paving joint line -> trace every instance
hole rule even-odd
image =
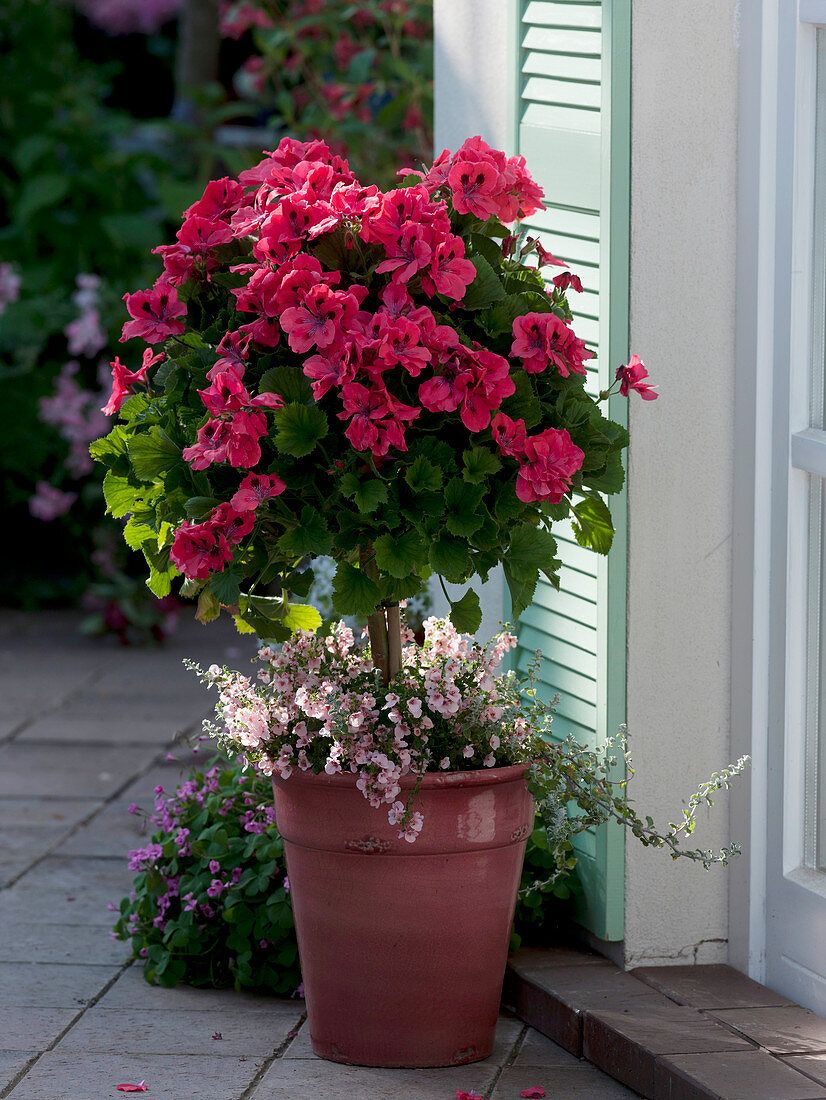
[[[484,1096],[486,1100],[491,1100],[501,1077],[505,1069],[511,1067],[514,1063],[525,1041],[529,1029],[529,1025],[523,1022],[523,1027],[515,1041],[508,1057],[501,1066],[497,1067],[493,1079],[485,1091]]]
[[[19,735],[36,722],[48,716],[71,701],[73,697],[93,686],[108,671],[109,663],[108,662],[89,672],[82,682],[76,684],[52,704],[41,710],[36,711],[25,718],[7,734],[4,738],[0,739],[0,743],[4,744],[13,742]]]
[[[30,1071],[39,1061],[45,1053],[51,1052],[77,1023],[89,1009],[98,1003],[101,999],[133,964],[135,960],[129,959],[122,965],[118,971],[104,986],[100,991],[88,1000],[66,1026],[47,1047],[37,1053],[0,1093],[0,1100],[5,1100],[19,1084],[23,1082]]]
[[[301,1017],[293,1035],[288,1035],[272,1055],[267,1057],[239,1098],[239,1100],[254,1100],[254,1094],[269,1069],[276,1060],[280,1059],[296,1038],[307,1019],[306,1011]]]
[[[131,784],[147,775],[157,764],[165,761],[165,757],[178,742],[195,729],[196,725],[200,728],[202,720],[190,724],[168,744],[159,748],[158,752],[143,769],[133,773],[89,814],[77,822],[53,844],[22,871],[0,887],[0,893],[13,886],[37,867],[46,859],[55,853],[60,846],[71,838],[82,828],[89,824],[105,809],[116,801]],[[161,760],[161,753],[165,754]]]

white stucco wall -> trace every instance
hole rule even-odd
[[[729,760],[731,557],[733,455],[736,184],[738,75],[737,0],[632,0],[631,349],[642,355],[662,395],[654,404],[632,400],[629,495],[628,660],[628,724],[637,773],[631,796],[659,822],[673,820],[682,794]],[[727,953],[727,873],[719,867],[709,871],[643,848],[629,837],[626,860],[626,964],[724,961]],[[718,847],[728,841],[728,804],[723,794],[695,836],[698,847]]]

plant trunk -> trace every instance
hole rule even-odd
[[[178,121],[194,124],[198,123],[201,109],[197,101],[197,93],[217,78],[220,41],[219,14],[217,0],[185,0],[181,10],[179,36],[175,70],[175,99],[172,115]]]
[[[389,683],[401,668],[402,659],[401,628],[398,602],[387,607],[379,606],[368,618],[368,631],[370,639],[373,666],[381,672],[384,683]],[[370,578],[375,581],[378,575],[372,551],[368,549],[361,553],[361,567]]]

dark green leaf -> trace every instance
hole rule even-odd
[[[277,546],[286,553],[293,556],[296,561],[306,556],[314,556],[326,554],[330,549],[332,542],[326,520],[317,510],[307,505],[302,511],[300,524],[293,529],[284,533],[278,541]]]
[[[301,458],[313,451],[319,441],[326,436],[328,428],[326,416],[318,406],[306,406],[293,402],[274,412],[273,421],[276,429],[274,441],[277,449],[282,453]]]
[[[378,479],[364,480],[354,473],[345,473],[341,480],[341,490],[347,496],[352,498],[361,513],[368,514],[374,511],[389,498],[386,485]]]
[[[473,589],[468,589],[461,599],[455,602],[451,601],[450,606],[450,619],[459,632],[473,634],[479,627],[482,618],[479,597]]]
[[[472,571],[470,554],[464,541],[443,535],[430,544],[430,563],[434,571],[453,583],[461,583],[466,580]]]
[[[462,476],[464,480],[472,484],[480,484],[503,467],[497,455],[487,448],[478,446],[464,452],[463,457],[464,471]]]
[[[239,575],[226,568],[223,573],[215,573],[210,577],[209,586],[212,593],[221,605],[228,607],[236,607],[239,601],[240,593]]]
[[[445,489],[446,525],[451,534],[468,537],[473,534],[484,522],[484,515],[479,508],[484,492],[484,486],[469,486],[467,482],[457,478],[449,482]]]
[[[400,535],[385,534],[376,539],[374,545],[376,557],[376,563],[381,571],[397,578],[403,578],[415,572],[416,568],[426,560],[426,551],[422,539],[413,531],[408,531]]]
[[[127,444],[127,450],[134,474],[139,480],[150,481],[173,467],[180,459],[181,454],[180,450],[157,424],[145,432],[130,439]]]
[[[466,290],[463,298],[460,303],[463,308],[470,310],[477,310],[488,306],[492,303],[505,297],[505,291],[499,278],[489,262],[482,255],[477,255],[471,258],[477,273],[476,277]]]
[[[121,518],[133,511],[139,493],[125,478],[116,476],[111,470],[106,473],[103,482],[103,493],[108,511],[116,518]]]
[[[507,564],[513,576],[520,579],[528,579],[538,570],[551,565],[556,555],[556,541],[550,533],[544,529],[530,524],[524,524],[517,527],[511,532],[510,545],[507,556]]]
[[[508,559],[505,559],[503,563],[505,577],[511,595],[512,611],[512,618],[514,622],[518,622],[519,618],[524,610],[531,604],[538,579],[538,571],[534,570],[529,574],[516,578],[509,567]]]
[[[414,459],[405,472],[405,481],[415,494],[431,491],[436,491],[441,488],[443,481],[442,471],[425,457],[420,455]]]
[[[339,562],[334,581],[333,606],[337,614],[368,616],[376,610],[381,598],[379,588],[365,573],[346,562]]]
[[[573,506],[572,523],[575,537],[579,545],[592,549],[596,552],[604,555],[608,553],[612,545],[614,530],[610,512],[605,502],[599,497],[588,496]]]
[[[266,370],[261,377],[258,384],[259,392],[270,392],[279,394],[286,403],[309,404],[313,403],[313,395],[310,382],[301,369],[290,365],[279,365]]]

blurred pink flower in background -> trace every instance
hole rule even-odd
[[[79,0],[78,7],[90,22],[112,35],[135,33],[150,34],[157,33],[166,22],[177,17],[181,6],[181,0]]]
[[[22,281],[20,275],[11,263],[5,262],[0,264],[0,317],[4,313],[7,305],[18,300]]]
[[[36,491],[29,501],[29,509],[31,514],[38,519],[49,522],[66,513],[77,499],[77,494],[59,490],[45,481],[38,481],[36,485]]]

